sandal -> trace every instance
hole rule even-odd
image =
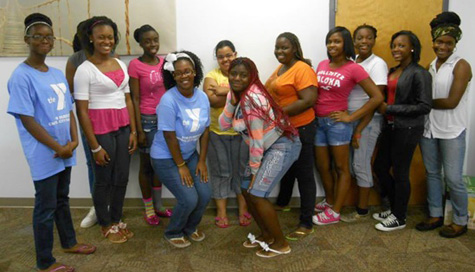
[[[194,241],[199,242],[204,240],[206,236],[205,235],[202,231],[196,230],[196,231],[192,233],[189,237],[190,239]]]
[[[286,235],[285,238],[290,241],[296,241],[300,240],[313,233],[314,233],[314,228],[310,229],[312,230],[305,231],[299,230],[303,228],[299,227],[294,231]]]
[[[74,272],[75,270],[73,267],[58,263],[54,263],[49,267],[48,268],[43,270],[39,270],[39,271],[50,272]]]
[[[155,210],[155,213],[160,217],[166,217],[168,218],[172,216],[172,210],[170,209],[165,209],[163,210]]]
[[[249,239],[245,241],[244,241],[242,245],[246,248],[256,248],[260,246],[260,243],[265,243],[265,241],[258,240],[257,237],[254,242]],[[272,245],[274,243],[274,239],[268,243],[268,245]]]
[[[257,256],[265,258],[271,258],[279,255],[288,254],[291,252],[291,249],[289,245],[286,249],[280,250],[275,250],[269,247],[269,245],[265,244],[265,248],[264,246],[263,249],[257,251],[256,254]]]
[[[172,245],[177,248],[183,248],[187,247],[191,245],[190,241],[188,240],[184,237],[173,238],[169,238],[165,236],[165,239]]]
[[[79,244],[79,243],[74,246],[68,249],[63,249],[63,252],[67,253],[80,254],[84,254],[86,255],[94,253],[96,251],[96,247],[92,245],[86,244]]]
[[[251,214],[250,214],[247,212],[243,213],[245,214],[239,216],[239,225],[242,226],[247,226],[251,224],[251,220],[250,219],[252,218]]]
[[[156,226],[159,225],[160,221],[158,216],[155,214],[154,214],[151,216],[147,216],[145,212],[144,214],[144,219],[148,225]]]
[[[134,233],[128,229],[127,228],[127,224],[121,221],[117,224],[119,230],[127,239],[131,239],[134,235]]]
[[[231,225],[228,224],[228,218],[226,217],[215,217],[215,225],[220,228],[227,228]]]
[[[104,232],[102,229],[102,233],[105,238],[108,238],[109,242],[117,244],[124,243],[127,241],[127,237],[125,237],[119,229],[118,225],[114,225],[110,227]]]

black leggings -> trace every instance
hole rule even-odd
[[[424,129],[423,127],[403,128],[394,128],[388,125],[382,132],[380,136],[379,147],[373,168],[381,186],[382,194],[388,196],[390,203],[392,213],[400,220],[405,220],[411,190],[409,176],[410,167],[415,149],[422,136]],[[390,171],[392,167],[392,175]]]
[[[316,184],[314,174],[314,142],[316,131],[316,122],[314,120],[309,124],[298,128],[302,147],[299,157],[294,163],[281,180],[279,193],[276,204],[280,206],[286,206],[290,201],[294,185],[295,179],[297,179],[301,203],[301,210],[299,227],[301,226],[309,229],[313,227],[312,221],[312,217],[314,214],[314,207],[316,199]]]

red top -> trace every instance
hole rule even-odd
[[[387,91],[387,105],[394,105],[395,101],[396,90],[397,84],[399,78],[391,79],[388,78]],[[394,119],[395,118],[391,115],[386,115],[386,119],[390,121],[393,121]]]

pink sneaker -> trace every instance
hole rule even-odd
[[[159,225],[160,221],[157,215],[155,215],[155,214],[149,217],[148,218],[146,214],[144,214],[144,220],[148,223],[146,224],[152,225],[154,226]]]
[[[323,211],[324,212],[317,213],[319,214],[313,216],[312,219],[313,223],[317,225],[325,225],[337,223],[340,221],[340,215],[336,215],[336,214],[331,208],[328,208]]]
[[[326,201],[326,199],[323,199],[323,200],[315,205],[315,209],[313,209],[317,212],[322,212],[327,208],[332,208],[332,205],[328,204]]]
[[[155,209],[156,214],[160,217],[171,217],[172,215],[172,210],[170,209],[165,209],[164,211],[156,210]]]

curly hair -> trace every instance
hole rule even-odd
[[[92,34],[95,27],[102,25],[106,25],[110,26],[113,30],[114,34],[114,49],[118,45],[119,41],[119,36],[118,28],[115,22],[114,22],[109,18],[105,16],[94,16],[84,22],[82,30],[80,34],[80,41],[81,39],[82,48],[86,50],[92,56],[94,52],[94,45],[90,41],[90,37]]]
[[[203,67],[200,59],[193,53],[189,51],[181,50],[183,51],[177,51],[172,53],[172,54],[183,53],[187,54],[193,60],[194,64],[194,66],[191,60],[185,57],[181,57],[174,61],[173,64],[177,62],[175,61],[182,60],[186,60],[191,63],[194,68],[195,73],[194,82],[194,87],[198,87],[201,83],[204,77],[203,72]],[[162,72],[163,79],[164,85],[167,90],[172,88],[176,86],[176,82],[174,78],[173,73],[167,70],[163,69]]]

